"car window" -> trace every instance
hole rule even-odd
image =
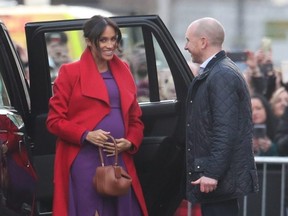
[[[11,104],[7,91],[3,78],[1,72],[0,75],[0,106],[9,106],[10,108]],[[3,69],[3,67],[2,69],[0,65],[0,73]]]
[[[153,36],[154,51],[156,55],[156,62],[158,78],[159,92],[160,100],[172,100],[176,99],[176,94],[174,82],[171,72],[166,59],[156,39]]]
[[[10,108],[11,104],[8,94],[7,90],[3,77],[3,75],[6,70],[4,61],[5,61],[2,55],[0,55],[0,106],[9,106]]]
[[[17,52],[16,44],[12,41],[8,33],[6,27],[2,26],[1,38],[0,61],[0,106],[11,107],[15,109],[20,112],[21,108],[29,110],[30,101],[28,89],[28,80],[25,79],[26,75],[29,76],[24,69],[23,65],[21,63],[20,53]]]
[[[122,56],[123,60],[126,60],[129,66],[135,81],[137,88],[137,97],[139,102],[145,102],[149,101],[149,82],[148,75],[147,62],[145,46],[141,27],[134,27],[132,28],[121,28],[123,39],[121,44]]]
[[[149,78],[147,63],[147,52],[149,56],[151,54],[146,49],[145,42],[143,34],[142,27],[133,26],[135,27],[121,28],[122,38],[117,54],[130,68],[137,87],[137,96],[138,102],[150,102],[150,96],[156,92],[150,92],[152,88],[150,86],[149,80],[156,78],[158,83],[157,94],[159,94],[159,100],[172,100],[176,99],[174,82],[168,64],[162,51],[155,37],[152,35],[153,44],[155,56],[156,59],[152,59],[155,63],[156,67],[157,77]],[[58,75],[59,68],[63,64],[74,61],[79,59],[86,46],[83,36],[82,30],[77,31],[72,31],[50,32],[45,33],[48,62],[50,70],[51,86],[53,85],[55,79]]]
[[[68,35],[72,34],[70,33],[72,32],[64,32],[60,31],[62,32],[50,32],[45,34],[46,45],[47,49],[48,61],[50,72],[51,82],[53,83],[58,74],[59,69],[62,64],[71,62],[72,60],[70,49],[68,45],[70,44],[68,40]]]

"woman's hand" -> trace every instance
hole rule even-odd
[[[257,59],[254,53],[250,51],[247,51],[247,58],[246,63],[249,69],[250,76],[257,77],[261,77],[262,75],[258,66]]]
[[[109,133],[111,132],[104,131],[100,129],[98,130],[88,132],[87,137],[86,135],[86,140],[95,145],[101,147],[105,148],[105,144],[108,139],[107,135],[111,134]]]
[[[119,138],[121,139],[115,139],[117,146],[118,153],[126,151],[130,149],[132,145],[132,143],[128,140],[124,138]],[[111,156],[115,155],[115,150],[114,143],[112,142],[106,142],[104,145],[104,150],[102,150],[108,153],[110,153],[106,156]]]
[[[272,141],[266,136],[267,137],[259,138],[253,138],[253,147],[255,155],[257,155],[261,149],[262,152],[266,152],[271,148],[272,144]]]
[[[264,152],[266,152],[271,148],[272,144],[271,140],[267,137],[263,138],[260,138],[259,141],[259,148]]]

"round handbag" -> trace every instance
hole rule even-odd
[[[93,184],[97,192],[102,195],[107,196],[120,196],[125,194],[128,193],[132,183],[132,179],[128,173],[120,166],[118,164],[118,150],[117,145],[115,140],[112,136],[108,135],[109,139],[113,141],[115,149],[115,160],[114,165],[109,165],[105,166],[102,153],[102,149],[103,148],[99,147],[99,154],[101,162],[101,166],[97,167],[93,179]]]

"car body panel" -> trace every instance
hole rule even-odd
[[[34,169],[31,165],[30,143],[28,141],[25,125],[29,125],[30,107],[30,101],[28,84],[24,77],[24,71],[18,54],[10,37],[5,25],[1,22],[0,27],[0,215],[10,216],[25,215],[30,215],[33,210],[33,204],[36,182]]]

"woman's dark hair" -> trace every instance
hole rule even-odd
[[[95,43],[98,48],[99,44],[99,40],[101,35],[104,31],[107,26],[111,26],[115,31],[117,36],[117,43],[119,44],[122,38],[122,35],[120,30],[116,23],[112,20],[110,18],[104,17],[100,15],[95,15],[85,22],[84,26],[83,27],[84,37],[89,39],[90,41]]]
[[[265,110],[266,114],[266,122],[265,122],[267,130],[267,136],[272,140],[274,140],[276,129],[276,118],[273,113],[272,110],[271,106],[268,101],[263,95],[257,93],[253,95],[252,94],[251,99],[259,99],[261,102]]]

